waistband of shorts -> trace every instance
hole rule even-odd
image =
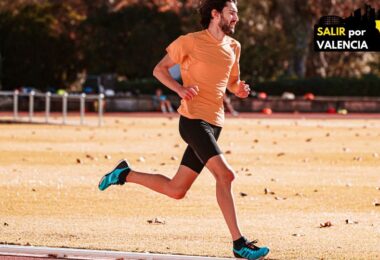
[[[215,125],[208,122],[202,119],[192,119],[182,115],[180,115],[180,121],[181,119],[191,121],[197,121],[205,123],[209,125],[214,128],[218,128],[222,129],[222,127],[220,126]]]

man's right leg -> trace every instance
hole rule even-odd
[[[198,173],[187,166],[181,164],[175,176],[171,179],[163,175],[159,174],[154,174],[139,172],[132,170],[130,166],[126,160],[121,160],[118,164],[113,170],[102,177],[100,181],[98,186],[100,190],[104,190],[113,185],[122,185],[126,182],[134,183],[139,184],[157,192],[168,196],[175,199],[182,199],[190,188],[193,183],[198,176]]]
[[[186,166],[182,165],[181,164],[175,176],[171,179],[163,175],[159,174],[152,174],[134,171],[135,170],[131,170],[127,176],[126,181],[130,183],[135,183],[146,187],[157,192],[168,196],[175,199],[182,199],[195,181],[199,174],[194,171]]]
[[[172,198],[179,199],[183,198],[194,182],[199,175],[202,170],[204,166],[194,152],[191,147],[187,146],[183,155],[177,174],[171,179],[163,175],[157,174],[149,174],[135,171],[131,170],[131,171],[127,176],[126,181],[142,185],[155,191],[166,195]]]
[[[190,146],[187,146],[178,170],[174,177],[172,179],[160,174],[154,174],[135,171],[131,169],[127,161],[123,160],[109,173],[103,176],[99,184],[99,190],[106,190],[110,185],[122,185],[126,182],[139,184],[159,193],[163,194],[175,199],[182,199],[190,188],[202,170],[204,166]]]

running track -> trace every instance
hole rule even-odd
[[[268,115],[261,113],[255,113],[241,113],[236,117],[231,116],[233,115],[227,113],[226,116],[228,118],[242,118],[265,119],[380,119],[380,113],[349,113],[346,115],[335,114],[321,113],[275,113]],[[162,117],[171,118],[176,118],[180,116],[177,113],[173,114],[165,114],[158,112],[125,112],[121,113],[117,112],[109,112],[104,114],[105,117],[127,117],[158,118]],[[0,120],[3,118],[10,118],[13,116],[12,112],[0,112]],[[45,116],[44,112],[34,112],[34,117],[39,118],[44,118]],[[57,117],[58,118],[62,116],[62,113],[58,112],[52,112],[50,115],[51,118]],[[28,119],[28,112],[19,112],[19,117],[23,118]],[[99,115],[93,112],[89,112],[84,115],[87,117],[96,117]],[[75,116],[79,117],[79,113],[75,112],[68,112],[68,117]]]
[[[0,245],[0,260],[30,260],[63,259],[68,259],[87,260],[91,259],[98,260],[102,259],[107,260],[115,259],[119,260],[124,259],[129,260],[133,259],[144,260],[231,260],[231,258],[218,258],[194,256],[176,255],[170,255],[146,253],[136,253],[116,251],[94,250],[89,250],[65,248],[58,248],[40,247],[26,246],[4,245]]]

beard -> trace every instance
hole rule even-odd
[[[227,22],[223,17],[222,15],[219,25],[220,29],[227,35],[232,35],[235,31],[235,26],[230,23]]]

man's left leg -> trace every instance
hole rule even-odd
[[[234,242],[233,249],[235,257],[242,258],[246,258],[250,260],[256,259],[260,259],[269,253],[269,249],[265,247],[261,248],[254,245],[257,241],[249,242],[242,236],[238,223],[232,192],[232,182],[235,177],[235,173],[222,154],[211,157],[207,162],[206,166],[214,176],[216,180],[216,193],[217,201],[222,212]]]
[[[222,153],[213,157],[208,160],[206,166],[214,176],[216,180],[216,193],[217,201],[222,212],[230,232],[233,240],[239,239],[242,235],[238,225],[232,192],[232,182],[235,178],[235,174],[233,170],[229,165],[226,160]]]

